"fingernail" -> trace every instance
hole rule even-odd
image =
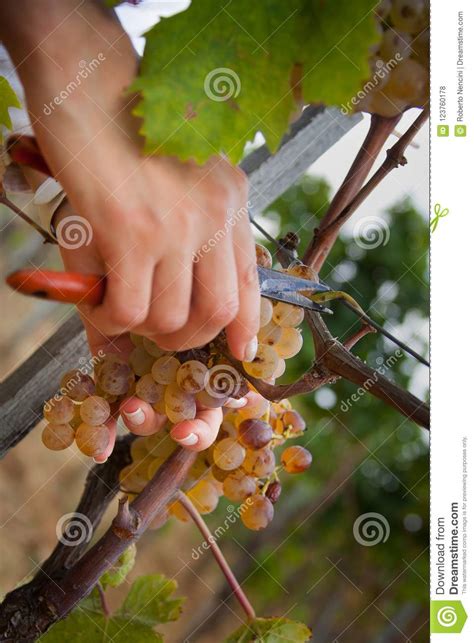
[[[104,459],[97,458],[93,458],[93,461],[97,464],[103,464],[107,462],[108,458]]]
[[[145,419],[145,415],[144,411],[140,408],[139,407],[136,411],[129,413],[128,413],[124,411],[123,414],[126,419],[134,426],[138,426],[144,423]]]
[[[247,405],[248,400],[244,397],[243,397],[239,399],[230,398],[225,402],[224,406],[228,408],[238,409],[243,407]]]
[[[195,445],[198,441],[198,436],[194,433],[190,433],[187,437],[179,439],[177,438],[173,438],[175,441],[185,446],[190,446]]]
[[[250,362],[253,361],[256,355],[258,347],[258,340],[256,336],[247,344],[247,345],[245,349],[244,356],[244,361]]]

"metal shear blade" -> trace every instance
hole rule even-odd
[[[265,297],[311,310],[332,314],[331,310],[323,306],[312,301],[300,293],[301,291],[325,292],[331,289],[324,284],[296,277],[270,269],[257,266],[261,293]]]

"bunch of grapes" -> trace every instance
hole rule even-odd
[[[224,418],[217,440],[211,448],[199,455],[186,484],[186,491],[201,513],[213,511],[222,493],[233,502],[245,502],[245,512],[241,513],[242,520],[250,529],[260,529],[269,523],[273,515],[273,505],[281,491],[278,473],[281,468],[290,473],[306,470],[312,460],[309,452],[300,446],[289,447],[281,454],[281,464],[277,466],[274,450],[288,439],[301,435],[305,427],[303,420],[287,401],[271,404],[226,360],[222,335],[206,346],[197,349],[174,353],[163,350],[147,337],[129,334],[134,347],[127,359],[117,354],[106,354],[95,365],[93,377],[80,371],[68,371],[61,379],[61,393],[45,403],[43,415],[47,423],[42,432],[43,444],[53,450],[65,449],[75,442],[81,453],[94,458],[101,455],[108,446],[112,430],[107,422],[118,413],[120,402],[133,395],[152,405],[155,411],[169,420],[165,429],[153,435],[135,439],[131,448],[133,462],[122,471],[121,482],[123,490],[133,495],[139,493],[177,446],[169,434],[172,426],[184,420],[194,420],[198,406],[208,408],[224,407]],[[242,370],[252,378],[272,383],[285,372],[285,360],[293,357],[300,351],[303,341],[299,327],[305,314],[301,308],[280,302],[275,303],[262,297],[260,304],[260,325],[256,355],[252,361],[242,363]],[[315,281],[318,277],[310,267],[297,265],[289,269],[290,274]],[[271,254],[262,246],[256,245],[258,265],[272,267]],[[180,504],[174,502],[168,510],[179,519],[186,515]],[[235,400],[246,395],[246,405],[236,409]]]
[[[280,471],[284,471],[291,474],[305,471],[310,466],[312,458],[308,450],[298,445],[287,446],[277,457],[274,451],[290,439],[300,437],[305,429],[305,422],[299,413],[292,408],[288,400],[271,404],[255,391],[250,391],[248,404],[241,409],[225,409],[223,422],[220,428],[216,442],[209,448],[199,454],[182,488],[201,514],[208,514],[215,510],[222,495],[239,505],[237,512],[246,527],[253,530],[265,528],[273,519],[275,505],[281,493]],[[135,439],[131,447],[132,463],[124,468],[120,474],[121,487],[133,499],[146,485],[165,461],[177,447],[167,428],[163,432]],[[188,522],[189,516],[178,500],[168,506],[169,515]]]
[[[370,90],[359,104],[357,109],[387,117],[394,117],[410,107],[423,107],[429,99],[429,69],[430,47],[429,18],[429,0],[382,0],[378,6],[376,12],[382,33],[381,41],[371,60],[374,88]]]

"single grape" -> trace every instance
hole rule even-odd
[[[66,396],[55,396],[45,403],[43,410],[43,417],[49,422],[55,424],[67,424],[74,418],[74,404],[70,398]]]
[[[146,337],[143,337],[143,346],[147,353],[148,353],[156,359],[165,355],[166,351],[162,349],[153,341]]]
[[[171,438],[169,433],[159,431],[155,433],[145,437],[145,441],[148,453],[151,457],[162,457],[165,459],[175,450],[177,446],[175,441]]]
[[[79,370],[69,370],[62,376],[60,384],[61,390],[66,391],[68,397],[76,402],[81,402],[88,396],[94,394],[95,386],[93,379],[88,375],[83,373]]]
[[[216,509],[219,499],[219,495],[214,485],[206,480],[201,480],[187,492],[187,495],[196,507],[200,514],[206,514],[210,513]]]
[[[304,311],[302,308],[281,302],[277,302],[273,311],[273,322],[282,328],[295,327],[301,324],[304,318]]]
[[[196,393],[196,399],[203,407],[211,409],[214,408],[221,408],[228,399],[228,397],[217,397],[212,395],[205,390]]]
[[[101,388],[107,393],[114,395],[121,395],[127,393],[130,385],[134,379],[132,369],[123,358],[116,354],[108,354],[105,358],[98,371],[97,380]]]
[[[303,345],[303,337],[301,333],[298,329],[289,327],[290,328],[284,328],[280,339],[277,343],[274,348],[278,356],[284,359],[288,359],[293,357],[299,353]]]
[[[144,346],[136,346],[131,352],[129,356],[129,361],[135,375],[140,377],[150,372],[154,362],[156,358],[153,357],[150,353],[145,350]]]
[[[289,473],[299,473],[305,471],[310,467],[312,460],[312,455],[308,450],[301,446],[295,445],[286,448],[281,455],[281,462],[285,470]]]
[[[276,379],[280,377],[283,375],[286,369],[286,363],[284,359],[280,357],[276,371],[274,372],[273,377]]]
[[[290,410],[284,412],[282,416],[282,420],[285,430],[288,430],[290,437],[296,437],[302,434],[306,429],[306,424],[304,418],[295,410]]]
[[[271,254],[268,249],[263,246],[259,244],[255,244],[256,256],[256,261],[258,265],[267,268],[272,268],[272,258]]]
[[[178,384],[182,390],[188,393],[197,393],[204,389],[208,369],[206,365],[197,360],[190,360],[183,363],[179,368],[176,375],[176,379]]]
[[[358,108],[362,111],[386,117],[393,117],[402,113],[407,106],[406,101],[387,94],[384,87],[381,91],[371,92],[359,103]]]
[[[281,337],[282,333],[282,328],[276,324],[271,320],[267,325],[261,328],[258,333],[257,337],[260,344],[265,344],[270,346],[274,346],[278,341]]]
[[[109,439],[109,429],[104,425],[94,426],[84,423],[82,423],[78,428],[75,434],[76,443],[80,451],[86,455],[91,457],[95,457],[101,454],[105,450],[108,445]]]
[[[265,379],[270,378],[277,369],[279,360],[278,355],[274,348],[265,344],[259,344],[256,355],[253,361],[249,362],[242,362],[245,371],[250,375],[258,379]]]
[[[274,514],[274,510],[273,505],[269,499],[262,495],[253,495],[247,499],[241,515],[241,519],[243,523],[248,529],[255,530],[266,528],[273,518]]]
[[[268,485],[267,489],[265,493],[266,497],[268,497],[272,504],[275,504],[278,500],[281,494],[282,486],[280,482],[274,481]]]
[[[319,283],[319,277],[317,271],[311,267],[304,264],[296,264],[288,268],[287,272],[291,275],[300,278],[312,281]]]
[[[100,396],[94,395],[85,399],[80,406],[80,415],[84,423],[95,426],[104,424],[110,416],[110,404]]]
[[[237,428],[233,422],[228,421],[227,416],[221,425],[219,431],[219,438],[229,437],[235,439],[237,438]]]
[[[131,464],[126,466],[120,471],[119,476],[120,485],[123,490],[134,493],[140,493],[148,482],[146,475],[146,469],[145,464],[149,464],[142,460],[139,467],[137,463],[132,462]]]
[[[238,469],[227,475],[223,482],[223,493],[231,502],[242,502],[247,498],[257,492],[257,484],[255,478],[247,475],[242,470]]]
[[[270,476],[273,472],[275,468],[275,456],[273,451],[270,448],[266,447],[258,450],[251,450],[247,451],[243,464],[244,470],[249,474],[259,478],[264,478]]]
[[[130,453],[133,461],[140,461],[147,457],[148,453],[148,449],[146,443],[146,437],[138,437],[131,442],[130,449]]]
[[[195,418],[195,410],[193,411],[190,409],[186,409],[182,411],[176,411],[166,406],[165,409],[165,413],[172,424],[177,424],[185,420],[190,420]]]
[[[260,301],[260,328],[264,327],[271,321],[273,314],[273,305],[270,299],[261,296]]]
[[[429,24],[429,10],[428,3],[424,0],[393,0],[390,16],[392,23],[396,30],[403,31],[412,34],[416,34]]]
[[[156,382],[163,384],[169,384],[175,381],[177,372],[180,366],[179,360],[175,357],[170,355],[166,355],[159,358],[154,362],[151,373]]]
[[[43,443],[48,449],[56,451],[62,450],[68,448],[74,441],[74,431],[69,424],[55,424],[49,423],[44,427],[41,438]]]
[[[156,404],[160,400],[164,398],[165,389],[164,385],[157,383],[152,376],[151,373],[147,373],[140,378],[136,383],[135,393],[137,397],[152,405]]]
[[[176,421],[180,421],[186,419],[194,419],[196,412],[196,404],[194,396],[192,394],[184,392],[177,383],[172,383],[167,386],[165,392],[165,397],[166,411],[168,416],[172,422],[176,422],[175,418],[179,415],[180,419]]]
[[[403,100],[412,105],[416,105],[420,103],[420,97],[425,94],[429,83],[429,71],[418,62],[412,59],[406,59],[391,71],[387,84],[384,89],[384,92],[388,97]]]
[[[143,346],[143,336],[130,332],[129,335],[130,339],[134,345],[135,346]]]
[[[270,402],[261,395],[254,391],[250,391],[247,395],[247,404],[242,408],[238,410],[238,414],[241,418],[245,419],[252,418],[259,418],[265,414],[268,410],[270,406]]]
[[[227,470],[232,470],[238,468],[243,463],[245,456],[245,449],[235,440],[231,438],[225,438],[214,444],[213,457],[214,462],[220,469]]]
[[[260,449],[268,445],[272,438],[273,434],[271,426],[267,423],[263,421],[255,419],[247,419],[240,423],[238,427],[238,438],[240,443],[245,447],[251,449]]]
[[[400,57],[404,59],[409,57],[411,52],[410,44],[413,38],[408,34],[395,31],[392,29],[388,29],[383,32],[382,40],[380,45],[379,54],[383,61],[388,61],[392,60],[396,61],[400,59]]]

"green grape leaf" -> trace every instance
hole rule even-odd
[[[116,587],[123,583],[135,564],[136,550],[136,545],[133,544],[125,550],[120,556],[117,561],[100,579],[100,583],[104,589],[109,586],[112,587]]]
[[[369,75],[369,49],[378,38],[372,0],[355,0],[350,3],[322,2],[318,0],[259,0],[201,0],[193,2],[187,10],[171,17],[163,19],[146,34],[146,46],[139,76],[130,89],[139,92],[142,99],[133,111],[143,119],[141,131],[145,138],[145,152],[174,155],[183,159],[192,158],[202,163],[212,155],[223,152],[234,162],[240,160],[246,144],[258,131],[262,132],[270,149],[276,150],[297,108],[292,87],[296,81],[305,101],[339,105],[349,99]]]
[[[173,580],[167,579],[164,575],[144,575],[136,579],[116,616],[125,619],[132,619],[136,622],[149,626],[153,626],[157,624],[177,620],[180,616],[183,599],[170,597],[176,591],[177,583]]]
[[[242,626],[227,638],[225,643],[249,643],[253,642],[264,643],[306,642],[311,638],[312,632],[306,625],[283,618],[257,618],[250,623]]]
[[[9,108],[12,107],[20,108],[21,106],[20,102],[14,91],[6,78],[0,75],[0,126],[4,126],[10,129],[12,125],[11,118],[9,112]],[[0,131],[0,142],[2,138],[1,128]]]
[[[121,607],[110,618],[104,614],[98,589],[94,589],[89,596],[84,599],[69,616],[55,624],[41,639],[45,643],[81,643],[85,640],[89,643],[100,643],[113,639],[114,643],[163,643],[163,636],[152,629],[158,624],[176,620],[180,616],[182,599],[172,598],[177,586],[176,582],[158,574],[139,577],[133,583]]]

